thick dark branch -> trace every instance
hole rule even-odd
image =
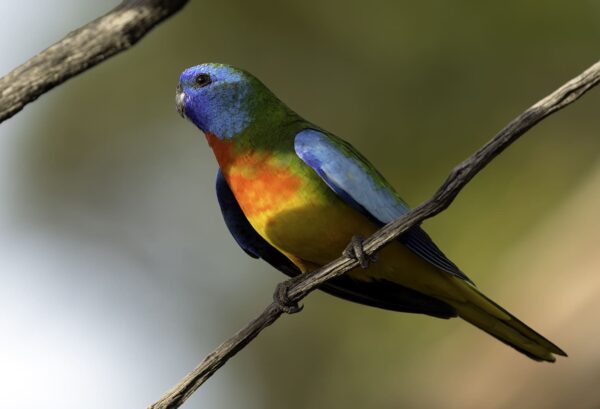
[[[557,90],[528,109],[505,127],[489,142],[454,169],[432,198],[418,206],[406,215],[383,227],[364,242],[365,254],[371,255],[388,243],[413,226],[439,213],[448,207],[461,190],[476,174],[519,137],[547,116],[575,101],[600,81],[600,61],[561,87]],[[230,358],[250,342],[264,329],[275,321],[282,313],[277,304],[272,303],[256,318],[243,329],[222,344],[205,358],[203,362],[157,402],[149,407],[153,409],[177,409],[201,385]],[[292,302],[299,301],[324,282],[359,266],[359,261],[343,256],[315,271],[307,274],[291,285],[288,295]]]
[[[188,0],[125,0],[121,4],[105,15],[72,32],[60,41],[35,56],[0,79],[0,123],[19,112],[26,105],[56,86],[118,53],[127,49],[137,42],[156,25],[176,12],[186,4]]]

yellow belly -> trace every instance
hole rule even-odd
[[[328,202],[324,203],[313,202],[294,207],[291,206],[276,213],[267,221],[259,226],[259,233],[278,249],[286,254],[290,254],[297,258],[315,265],[322,265],[340,256],[342,252],[355,234],[366,237],[373,233],[378,227],[365,217],[341,201],[337,203]]]
[[[365,216],[339,200],[333,203],[309,204],[277,213],[270,221],[260,226],[259,233],[283,253],[304,272],[313,270],[339,257],[354,235],[368,237],[376,231],[378,226]],[[442,299],[457,299],[449,289],[454,285],[448,281],[452,278],[412,252],[399,242],[393,242],[381,250],[377,256],[377,260],[366,269],[356,268],[346,273],[353,278],[362,281],[374,281],[387,280]]]

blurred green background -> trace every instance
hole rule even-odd
[[[55,89],[0,126],[0,327],[0,399],[9,408],[144,408],[194,367],[211,349],[256,315],[269,300],[281,274],[243,254],[224,228],[213,191],[216,164],[201,133],[175,113],[174,93],[180,71],[203,62],[223,62],[243,67],[262,79],[281,99],[306,118],[348,140],[365,154],[413,206],[429,197],[454,165],[469,155],[518,113],[597,60],[600,35],[600,1],[562,2],[392,1],[374,0],[357,7],[342,1],[194,1],[131,49]],[[349,303],[316,292],[305,300],[304,313],[281,319],[213,377],[185,406],[191,408],[529,408],[600,407],[600,325],[594,312],[600,311],[599,241],[600,171],[600,90],[594,90],[581,101],[535,128],[478,176],[447,211],[424,224],[441,248],[490,296],[571,354],[553,365],[534,363],[463,322],[388,312]],[[119,2],[27,0],[0,4],[0,68],[4,74],[68,32],[108,10]]]

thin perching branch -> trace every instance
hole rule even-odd
[[[133,45],[158,24],[182,8],[189,0],[126,0],[108,13],[70,33],[63,39],[38,54],[0,79],[0,123],[16,114],[27,104],[58,85],[120,52],[125,50]]]
[[[432,198],[421,204],[405,215],[383,227],[363,242],[364,252],[368,257],[412,227],[426,219],[434,216],[446,209],[466,184],[483,168],[523,134],[546,117],[572,103],[600,82],[600,61],[532,106],[512,121],[491,140],[471,156],[454,168],[443,184],[435,193]],[[212,352],[190,373],[178,384],[162,396],[150,409],[174,409],[180,406],[211,376],[233,356],[255,338],[261,331],[274,322],[283,314],[282,307],[274,301],[258,316],[237,333],[220,345]],[[291,303],[297,303],[324,282],[359,266],[358,260],[346,256],[342,256],[323,267],[292,280],[288,289],[288,297]]]

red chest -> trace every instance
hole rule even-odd
[[[206,134],[207,139],[216,157],[223,174],[243,211],[248,219],[267,217],[277,211],[287,206],[298,199],[296,195],[301,185],[301,178],[293,173],[288,167],[282,165],[271,152],[245,150],[241,151],[235,145],[234,140],[221,140],[211,134]]]

